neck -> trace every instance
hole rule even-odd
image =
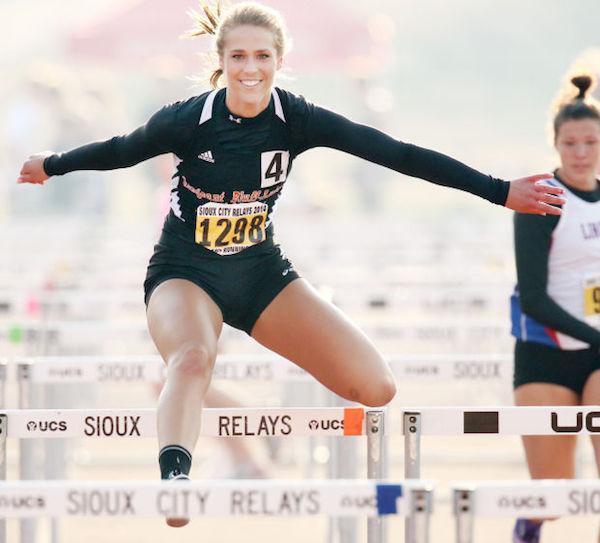
[[[595,175],[591,175],[586,178],[575,178],[567,174],[562,168],[558,168],[557,173],[559,177],[563,180],[570,186],[578,190],[587,191],[592,191],[596,189],[598,185],[598,181]]]
[[[271,93],[269,93],[263,97],[259,102],[246,102],[237,97],[232,95],[232,94],[227,87],[226,92],[225,103],[229,111],[233,114],[237,116],[248,118],[256,117],[270,105]]]

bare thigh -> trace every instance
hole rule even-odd
[[[523,441],[531,477],[535,479],[552,478],[574,478],[576,436],[523,436]],[[516,405],[525,406],[570,406],[579,404],[579,397],[574,391],[562,386],[546,383],[530,383],[518,387],[514,393]]]
[[[589,405],[600,406],[600,369],[592,373],[586,382],[582,394],[582,405]],[[591,441],[594,449],[595,457],[598,472],[600,475],[600,436],[591,436]]]
[[[158,350],[167,365],[166,379],[159,398],[157,410],[157,424],[159,447],[175,444],[185,447],[189,452],[193,451],[200,431],[201,417],[201,406],[210,382],[216,357],[218,337],[222,326],[222,318],[219,308],[202,289],[187,280],[179,279],[170,279],[159,285],[153,293],[149,302],[147,314],[149,330]]]
[[[320,297],[316,291],[303,279],[297,279],[286,286],[262,313],[252,331],[252,337],[266,347],[290,360],[311,374],[326,387],[346,399],[368,405],[383,405],[391,401],[395,393],[395,382],[389,367],[373,344],[362,331],[334,306]]]
[[[147,318],[150,334],[157,348],[163,359],[167,364],[185,345],[202,345],[212,354],[216,357],[217,343],[222,327],[223,319],[219,308],[206,292],[190,281],[183,279],[169,279],[156,287],[149,301],[147,311]]]

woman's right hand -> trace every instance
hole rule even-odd
[[[17,183],[22,183],[43,184],[50,176],[47,175],[44,169],[44,160],[55,153],[47,151],[29,156],[22,166],[19,176],[17,179]]]

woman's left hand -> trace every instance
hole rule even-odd
[[[561,210],[558,206],[565,204],[565,199],[558,197],[564,193],[564,189],[543,183],[544,180],[553,178],[552,174],[540,174],[510,181],[509,191],[505,206],[517,212],[544,215],[548,214],[553,215],[561,215]]]

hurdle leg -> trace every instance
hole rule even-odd
[[[380,410],[366,411],[367,456],[367,477],[370,479],[383,479],[385,476],[385,453],[384,430],[384,411]],[[367,519],[367,543],[384,543],[386,534],[385,531],[385,524],[382,516]]]
[[[405,479],[420,479],[420,448],[421,426],[421,414],[417,412],[403,412],[403,419],[404,447],[404,463]],[[405,519],[405,543],[417,543],[417,527],[412,508]]]
[[[406,539],[406,543],[428,543],[429,539],[429,532],[430,518],[432,510],[432,493],[430,489],[427,488],[423,489],[411,489],[410,492],[411,497],[410,502],[410,517],[413,523],[413,531],[411,535],[414,538],[410,540]]]
[[[453,510],[456,522],[456,543],[473,543],[473,489],[462,488],[453,490]]]
[[[44,479],[48,480],[59,479],[67,479],[66,449],[68,444],[72,445],[73,440],[59,439],[52,439],[43,441],[43,453]],[[46,384],[44,388],[45,408],[61,408],[68,407],[70,395],[71,386],[67,385],[53,384]],[[60,529],[61,519],[56,517],[51,517],[49,520],[50,528],[50,543],[60,543],[61,539],[60,534]]]
[[[6,362],[2,361],[0,364],[0,408],[6,408],[6,387],[7,371],[7,367]]]
[[[6,481],[7,475],[7,442],[8,420],[8,419],[6,414],[0,415],[0,481]],[[6,518],[0,518],[0,543],[6,543],[7,539],[7,531]]]
[[[330,450],[329,471],[329,478],[334,479],[349,479],[356,478],[357,454],[356,445],[357,437],[347,436],[342,438],[332,436],[328,438]],[[331,519],[331,523],[334,528],[328,532],[328,541],[340,543],[357,543],[357,531],[358,519],[354,517],[336,517]],[[335,394],[329,393],[330,399],[329,403],[337,407],[347,406],[347,402]],[[335,538],[337,533],[337,541]]]
[[[40,440],[23,439],[19,439],[19,480],[36,479],[37,472],[36,443]],[[19,365],[18,400],[19,409],[27,409],[35,407],[35,397],[32,384],[29,379],[30,375],[29,365]],[[34,543],[36,540],[37,526],[37,519],[33,518],[25,518],[19,520],[20,528],[20,543]]]

